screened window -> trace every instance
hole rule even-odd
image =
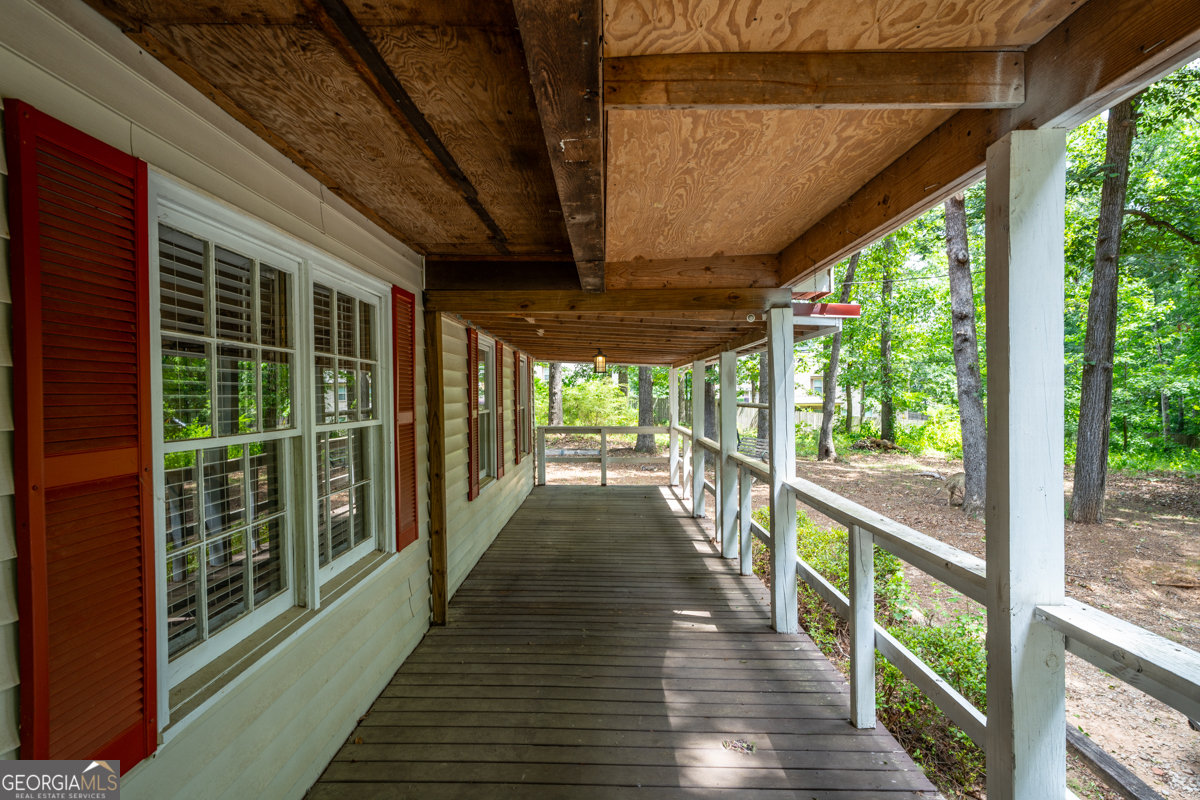
[[[213,242],[159,224],[158,230],[165,514],[165,559],[168,655],[174,658],[287,592],[289,585],[287,550],[292,523],[287,487],[288,438],[294,425],[292,274]]]
[[[318,434],[317,441],[318,529],[318,560],[322,567],[370,539],[373,490],[371,478],[371,428],[359,428],[350,430],[325,431]]]
[[[479,460],[479,472],[481,481],[497,476],[496,457],[497,438],[495,404],[495,348],[493,343],[480,340],[479,344],[478,379],[478,406],[480,455]]]
[[[377,361],[375,338],[376,307],[372,304],[319,284],[313,284],[314,341],[318,424],[377,419],[376,387]]]
[[[519,359],[518,380],[519,389],[517,400],[517,428],[520,438],[519,446],[522,454],[530,452],[530,432],[528,423],[529,405],[529,363],[527,358],[523,356]]]

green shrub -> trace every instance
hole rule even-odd
[[[937,405],[930,408],[929,419],[920,425],[909,428],[897,425],[897,443],[916,454],[942,453],[951,458],[962,458],[961,420],[954,407]]]
[[[563,404],[564,424],[574,426],[630,426],[637,425],[637,411],[630,407],[628,398],[620,388],[606,379],[597,379],[583,382],[576,386],[564,387],[563,394]]]
[[[943,627],[918,624],[908,611],[912,596],[898,558],[876,546],[874,550],[876,620],[921,660],[986,714],[986,653],[983,635],[985,620],[982,615],[965,614]],[[877,653],[877,711],[880,721],[941,789],[959,795],[961,790],[981,785],[985,774],[984,753],[895,667]],[[797,512],[798,556],[845,595],[849,588],[848,532],[839,528],[826,529],[815,524],[801,508]],[[799,620],[814,642],[844,672],[848,667],[848,625],[822,598],[801,581],[798,594]],[[764,575],[768,567],[766,548],[756,538],[754,557],[756,574]],[[755,521],[769,529],[769,508],[761,507],[753,513]]]

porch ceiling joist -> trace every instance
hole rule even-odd
[[[1090,0],[1025,52],[1025,102],[1015,109],[965,110],[958,112],[800,236],[781,253],[780,274],[782,285],[794,285],[815,271],[830,266],[893,231],[983,177],[987,148],[1013,129],[1075,126],[1195,57],[1200,50],[1200,5],[1193,0]]]
[[[1016,51],[906,51],[770,52],[723,52],[670,54],[609,58],[604,61],[604,99],[606,108],[646,110],[707,109],[742,110],[844,108],[853,109],[896,108],[1013,108],[1025,101],[1024,54]]]
[[[604,164],[603,129],[600,102],[600,54],[601,9],[598,0],[580,3],[569,0],[514,0],[513,7],[516,15],[553,172],[581,286],[586,293],[605,291]]]
[[[677,290],[631,290],[600,293],[559,291],[492,292],[458,291],[426,291],[425,296],[425,309],[463,314],[474,313],[554,313],[605,314],[615,312],[738,311],[758,313],[770,308],[790,305],[792,298],[791,291],[786,289]]]

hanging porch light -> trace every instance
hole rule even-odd
[[[594,370],[595,374],[603,374],[607,373],[606,356],[599,347],[594,357]]]

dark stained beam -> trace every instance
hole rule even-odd
[[[601,0],[514,0],[514,6],[542,125],[580,283],[585,292],[604,292],[604,157],[600,95]]]
[[[477,191],[425,117],[396,77],[374,44],[342,0],[301,0],[305,8],[325,34],[352,65],[433,166],[459,193],[489,232],[493,246],[501,254],[507,254],[507,238],[480,200]]]
[[[516,261],[444,260],[427,258],[425,264],[425,286],[427,290],[450,291],[499,291],[544,290],[577,291],[581,290],[574,261],[536,261],[526,262]]]
[[[604,101],[607,108],[659,110],[670,109],[711,109],[742,110],[840,108],[1012,108],[1024,102],[1024,54],[1012,51],[909,51],[879,52],[739,52],[671,54],[609,58],[604,60]]]
[[[965,110],[957,113],[810,228],[781,253],[780,277],[783,285],[794,285],[815,271],[830,266],[893,231],[983,177],[987,148],[1011,130],[1051,127],[1073,127],[1139,91],[1143,87],[1200,54],[1200,4],[1193,0],[1090,0],[1025,52],[1026,101],[1013,110]]]
[[[572,312],[586,314],[601,314],[615,312],[698,311],[743,311],[760,313],[770,308],[790,305],[792,298],[790,289],[747,289],[719,290],[633,290],[601,293],[549,291],[502,292],[425,291],[425,309],[463,314],[512,312],[526,314]]]

